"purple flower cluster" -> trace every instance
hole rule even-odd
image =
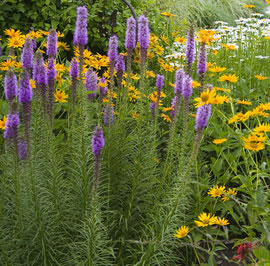
[[[11,101],[17,97],[17,79],[15,73],[12,71],[8,71],[5,76],[4,85],[5,96],[8,101]]]
[[[122,55],[118,55],[116,61],[116,63],[115,68],[117,72],[124,72],[125,70],[125,65],[124,56]]]
[[[87,44],[88,40],[87,24],[87,20],[88,12],[86,7],[85,6],[81,6],[77,8],[77,14],[76,25],[74,34],[73,43],[76,45],[83,46]]]
[[[20,116],[16,113],[14,114],[9,114],[7,118],[6,124],[5,125],[4,138],[12,138],[17,136],[15,136],[17,133],[17,128],[20,122],[19,117]]]
[[[140,44],[140,48],[143,49],[147,49],[149,47],[150,39],[150,31],[149,27],[148,18],[144,16],[140,16],[139,18],[138,33],[138,40]]]
[[[208,125],[208,121],[211,115],[211,105],[209,104],[207,105],[203,105],[199,107],[198,107],[196,115],[196,123],[195,127],[196,131],[197,131],[204,128]]]
[[[183,69],[180,69],[176,71],[175,76],[175,83],[174,92],[175,94],[180,93],[182,93],[183,87],[183,82],[185,77],[185,73]]]
[[[76,78],[76,80],[79,74],[79,66],[78,62],[75,57],[74,57],[71,62],[70,65],[70,75],[72,78]]]
[[[22,52],[21,59],[22,67],[25,69],[30,69],[32,67],[33,55],[33,48],[32,41],[30,37],[27,37],[25,40],[25,41]]]
[[[195,28],[191,27],[188,33],[187,39],[186,50],[187,69],[188,74],[190,74],[191,68],[194,61],[195,49],[195,42],[194,29]]]
[[[96,157],[100,156],[101,151],[105,144],[102,127],[98,126],[97,126],[94,131],[94,134],[92,138],[92,151]]]
[[[34,58],[33,67],[33,78],[37,85],[47,85],[47,81],[46,70],[44,65],[44,61],[42,53],[39,51],[37,51]]]
[[[57,39],[58,39],[56,30],[52,29],[49,32],[49,34],[47,40],[47,55],[50,57],[55,57],[57,52]]]
[[[134,49],[136,45],[136,22],[134,18],[133,17],[129,17],[131,18],[127,19],[127,26],[125,38],[125,47],[128,49]]]
[[[107,126],[112,125],[114,120],[114,110],[112,105],[108,104],[107,104],[104,111],[104,125]]]
[[[207,59],[206,48],[205,43],[201,43],[199,55],[197,69],[197,73],[200,75],[205,73],[207,69]]]
[[[27,143],[23,141],[19,141],[18,146],[18,156],[20,160],[26,160],[28,157],[28,147]]]
[[[48,59],[47,70],[47,77],[48,81],[51,80],[55,80],[56,76],[56,71],[55,67],[54,58],[52,57]]]
[[[91,91],[92,93],[87,95],[87,98],[90,99],[94,99],[96,97],[97,85],[97,76],[93,70],[89,69],[88,69],[85,75],[85,86],[87,91]]]
[[[182,96],[183,94],[184,98],[189,98],[191,96],[193,88],[192,90],[192,80],[190,76],[188,75],[187,74],[184,80],[184,83],[182,91]]]
[[[25,104],[23,103],[28,103],[32,101],[33,93],[32,88],[30,84],[29,76],[28,72],[24,70],[21,74],[20,77],[20,85],[18,99],[20,103]]]
[[[165,75],[161,75],[157,74],[156,79],[156,86],[158,89],[159,92],[163,86],[164,76]]]
[[[117,57],[118,53],[118,39],[116,35],[115,35],[111,37],[110,37],[109,41],[108,54],[109,61],[115,61]]]

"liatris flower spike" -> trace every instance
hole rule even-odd
[[[187,37],[186,52],[187,70],[187,74],[191,75],[191,70],[193,62],[194,62],[195,48],[195,42],[194,29],[192,25],[189,31]]]
[[[139,19],[139,25],[138,40],[140,44],[140,48],[143,49],[147,49],[149,47],[150,37],[150,32],[148,22],[148,18],[147,18],[144,16],[140,16]]]
[[[175,82],[174,93],[177,94],[182,93],[183,87],[183,82],[185,77],[185,73],[183,69],[180,69],[176,71],[175,76]]]
[[[30,69],[32,67],[33,55],[33,48],[32,41],[30,37],[27,37],[25,40],[25,41],[22,52],[21,59],[22,67],[25,69]]]
[[[133,50],[135,48],[136,44],[136,22],[134,18],[133,17],[129,17],[131,18],[127,19],[127,26],[125,38],[125,48]]]
[[[56,73],[54,61],[54,57],[50,57],[48,61],[47,70],[48,89],[48,113],[50,121],[52,122],[53,116],[54,110],[53,112],[54,100],[54,96],[55,88],[54,84],[55,84]]]
[[[16,113],[14,114],[10,114],[8,115],[5,127],[4,134],[4,138],[10,138],[17,137],[17,128],[20,122],[19,117],[20,116]]]
[[[57,52],[57,34],[56,30],[52,29],[49,32],[49,34],[47,40],[47,55],[50,57],[55,57]]]
[[[85,6],[81,6],[77,8],[77,14],[76,25],[74,34],[73,43],[76,45],[83,46],[87,44],[88,42],[87,24],[87,20],[88,12],[86,7]]]
[[[118,53],[118,39],[116,35],[115,35],[111,37],[110,36],[109,42],[108,53],[108,57],[110,62],[113,61],[115,61],[117,57]]]
[[[97,84],[97,77],[95,73],[92,69],[88,69],[85,75],[85,86],[87,91],[91,91],[91,93],[87,95],[87,97],[90,101],[90,99],[94,99],[96,98]]]
[[[15,73],[12,71],[7,71],[6,75],[5,76],[4,84],[4,88],[6,100],[10,102],[11,101],[17,97],[17,79]]]
[[[104,111],[104,125],[107,126],[112,125],[114,120],[114,110],[112,105],[108,104],[107,104]]]
[[[199,107],[198,107],[196,115],[196,123],[195,128],[197,132],[199,129],[203,129],[203,128],[207,127],[209,118],[210,118],[211,114],[211,105],[209,104],[207,105],[203,105]]]
[[[26,160],[28,157],[28,152],[27,147],[28,147],[27,143],[23,141],[19,141],[18,146],[18,156],[20,160]]]
[[[184,97],[185,98],[189,98],[191,96],[193,88],[192,90],[192,80],[190,76],[188,75],[187,74],[184,81],[184,85],[182,90],[182,94]]]
[[[199,81],[202,85],[203,86],[204,79],[205,73],[207,69],[207,58],[206,49],[206,45],[205,43],[201,43],[199,53],[198,63],[197,68],[197,72],[199,77]]]
[[[121,88],[122,86],[122,82],[123,74],[125,70],[125,65],[124,56],[122,55],[118,55],[117,58],[115,68],[117,72],[118,82],[118,87]]]

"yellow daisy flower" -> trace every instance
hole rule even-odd
[[[176,233],[174,235],[175,237],[180,239],[181,238],[185,237],[189,232],[190,231],[188,227],[186,226],[181,226],[177,231],[176,229]]]
[[[218,73],[222,72],[226,70],[226,67],[222,67],[216,66],[214,67],[210,67],[209,70],[211,72]]]
[[[259,133],[266,132],[270,132],[270,124],[266,123],[268,124],[264,124],[264,123],[254,128],[254,132]]]
[[[185,44],[186,42],[186,38],[184,37],[176,37],[175,40],[175,42],[182,43],[180,44]]]
[[[255,75],[255,79],[256,78],[259,80],[264,80],[268,79],[268,77],[260,75]]]
[[[162,112],[161,117],[163,117],[163,120],[168,122],[171,123],[171,118],[167,115],[163,113]]]
[[[222,81],[227,81],[233,83],[234,83],[238,81],[239,77],[234,74],[231,74],[227,75],[222,75],[219,79],[219,81],[224,82]]]
[[[224,218],[220,219],[222,218],[217,218],[216,220],[216,224],[222,226],[224,226],[229,225],[229,221],[226,219]]]
[[[196,88],[201,86],[201,84],[200,83],[196,81],[192,81],[192,88]]]
[[[3,118],[3,120],[0,120],[0,129],[4,130],[5,128],[5,126],[7,118],[5,115]]]
[[[209,213],[208,214],[204,212],[205,213],[200,214],[198,217],[199,221],[196,220],[194,221],[198,227],[205,227],[209,225],[212,225],[216,223],[217,217],[214,215],[210,216],[212,215]]]
[[[244,101],[240,100],[238,100],[237,99],[236,104],[248,105],[252,105],[253,104],[249,101],[246,101],[242,100]]]
[[[209,190],[208,194],[212,196],[211,197],[215,198],[216,197],[222,197],[220,196],[224,193],[225,189],[225,186],[217,186]]]
[[[65,94],[65,91],[61,90],[56,90],[55,95],[54,93],[55,100],[56,102],[63,103],[67,102],[66,98],[68,98],[68,95]]]
[[[212,142],[215,144],[221,144],[227,141],[229,139],[223,138],[225,139],[214,139]]]
[[[22,48],[24,43],[24,38],[20,37],[11,37],[13,38],[9,38],[8,41],[8,47],[18,48]]]
[[[195,107],[197,108],[201,106],[206,104],[210,104],[213,99],[216,95],[216,94],[215,90],[211,90],[211,92],[208,87],[207,90],[201,93],[200,97],[195,98],[194,100],[196,103],[195,102]]]

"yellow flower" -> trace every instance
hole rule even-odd
[[[232,91],[230,89],[226,89],[221,87],[213,87],[213,89],[217,91],[221,91],[230,93]]]
[[[15,61],[11,59],[7,59],[7,60],[0,63],[0,69],[3,70],[9,70],[10,68],[15,66],[16,61]]]
[[[216,223],[217,217],[214,215],[211,216],[210,213],[206,214],[208,213],[203,213],[198,216],[199,221],[196,220],[194,221],[198,227],[205,227],[209,225],[212,225]]]
[[[266,132],[270,132],[270,124],[264,124],[264,123],[260,125],[255,128],[254,127],[254,132],[259,133]]]
[[[15,31],[14,29],[7,29],[4,31],[5,35],[7,35],[12,38],[17,37],[23,37],[22,32],[21,34],[20,30]]]
[[[157,53],[155,54],[162,55],[164,51],[164,48],[162,46],[158,45],[157,44],[154,48],[154,51]]]
[[[34,80],[32,79],[30,79],[30,84],[31,88],[36,88],[36,85]]]
[[[239,121],[243,122],[249,119],[249,118],[251,114],[244,114],[240,112],[241,113],[238,113],[235,115],[230,119],[229,118],[228,124],[234,123],[235,122],[239,122]]]
[[[195,107],[197,108],[201,106],[206,104],[210,104],[213,99],[216,95],[216,94],[215,90],[211,90],[211,92],[208,87],[207,90],[201,93],[200,97],[198,97],[194,99],[196,103],[195,102]]]
[[[175,40],[175,42],[182,43],[180,44],[185,44],[186,42],[186,38],[184,37],[177,37]]]
[[[160,66],[163,68],[167,73],[167,71],[172,72],[174,71],[174,67],[168,64],[164,64]]]
[[[233,44],[222,44],[220,45],[226,48],[226,51],[231,50],[236,50],[237,48],[237,46]]]
[[[212,54],[217,55],[218,54],[218,50],[214,49],[212,49],[211,52]]]
[[[168,40],[164,35],[160,35],[162,36],[160,37],[163,42],[167,44],[169,44]]]
[[[222,226],[224,226],[229,225],[229,221],[226,219],[224,218],[220,219],[222,218],[217,218],[216,220],[216,224]]]
[[[139,118],[139,114],[134,111],[133,113],[132,111],[132,116],[134,119],[138,119]]]
[[[134,80],[138,80],[141,78],[137,75],[139,74],[136,74],[130,73],[130,78]]]
[[[200,83],[196,81],[192,81],[192,88],[196,88],[201,86],[201,84]]]
[[[64,82],[64,81],[63,77],[62,79],[63,73],[57,73],[56,78],[55,78],[58,84],[58,86],[62,86]]]
[[[216,31],[210,30],[202,30],[200,31],[199,31],[198,35],[198,39],[197,39],[198,41],[206,44],[209,45],[214,41],[217,40],[214,37],[214,36],[216,33]]]
[[[231,74],[227,75],[222,75],[219,79],[219,81],[224,82],[222,81],[227,81],[233,83],[234,83],[238,81],[239,77],[234,74]]]
[[[67,51],[71,50],[70,49],[70,47],[67,43],[63,42],[59,42],[61,41],[57,42],[57,46],[58,48],[62,48]]]
[[[226,193],[226,194],[236,196],[237,194],[237,192],[235,188],[229,188],[228,192],[227,190]]]
[[[162,12],[161,14],[162,16],[171,17],[169,18],[174,17],[177,15],[167,12]]]
[[[248,135],[248,138],[244,138],[242,139],[246,142],[262,142],[266,141],[266,137],[264,136],[260,133],[252,133]]]
[[[164,112],[170,111],[174,110],[173,106],[169,107],[165,107],[161,110]]]
[[[18,48],[22,48],[24,43],[24,38],[20,37],[11,37],[13,38],[9,38],[8,41],[8,47]]]
[[[253,151],[259,151],[264,149],[265,148],[265,144],[262,142],[246,142],[244,146],[247,149]]]
[[[236,104],[248,105],[252,105],[253,104],[249,101],[244,101],[238,100],[237,99]]]
[[[215,144],[222,144],[222,143],[227,141],[227,139],[225,138],[223,139],[214,139],[212,142]]]
[[[163,113],[162,112],[161,117],[163,117],[163,120],[168,122],[171,123],[171,118],[167,115]]]
[[[32,31],[26,35],[26,37],[30,37],[31,39],[36,38],[37,39],[42,37],[42,36],[41,32],[37,31],[38,32]]]
[[[261,75],[255,75],[255,79],[256,78],[259,80],[265,80],[269,78]]]
[[[229,98],[227,96],[223,95],[217,95],[216,97],[211,100],[211,104],[224,104],[225,102],[227,103],[229,102]]]
[[[253,5],[249,4],[251,5],[247,4],[242,7],[244,8],[253,8],[257,6]]]
[[[222,67],[216,66],[214,67],[210,67],[209,70],[211,72],[219,73],[225,71],[226,69],[226,67]]]
[[[65,94],[65,91],[61,90],[56,90],[55,95],[54,93],[55,100],[56,102],[63,103],[67,102],[66,98],[68,98],[68,95]]]
[[[147,77],[151,77],[155,78],[156,75],[155,74],[153,71],[146,71],[146,75]]]
[[[270,36],[264,36],[264,39],[269,40],[270,40]]]
[[[209,190],[208,194],[215,198],[216,197],[222,197],[220,196],[224,193],[225,189],[225,186],[217,186],[215,187],[210,190]]]
[[[228,201],[229,199],[230,198],[224,195],[221,200],[224,202]]]
[[[4,130],[5,128],[5,126],[7,118],[5,115],[3,118],[3,120],[0,120],[0,129]]]
[[[177,231],[176,229],[176,233],[173,235],[177,238],[182,238],[186,236],[189,232],[190,231],[188,227],[186,226],[181,226]]]

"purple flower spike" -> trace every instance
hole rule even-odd
[[[58,39],[56,30],[52,29],[49,32],[49,34],[47,40],[47,55],[50,57],[55,57],[57,52],[57,39]]]
[[[190,75],[192,65],[194,61],[195,49],[195,41],[194,30],[193,25],[189,30],[187,38],[186,51],[187,69],[187,73]]]
[[[78,62],[75,57],[74,57],[71,62],[70,65],[70,75],[72,78],[76,78],[76,80],[79,74],[79,66]]]
[[[55,80],[56,76],[56,72],[55,67],[54,58],[50,58],[48,59],[47,70],[47,78],[48,82],[50,80]]]
[[[204,80],[204,76],[207,69],[207,60],[206,45],[205,43],[201,43],[199,54],[197,69],[198,77],[199,75],[199,82],[203,85]]]
[[[129,17],[131,18],[127,19],[127,27],[125,39],[125,47],[130,49],[134,49],[136,45],[136,22],[134,18],[133,17]]]
[[[25,69],[30,69],[32,67],[33,53],[33,48],[32,41],[30,37],[27,37],[24,44],[22,52],[21,60],[22,66]]]
[[[32,88],[30,84],[29,75],[27,71],[23,71],[21,74],[20,79],[20,83],[19,94],[18,98],[19,102],[23,104],[24,103],[28,103],[32,101],[33,93]]]
[[[12,138],[17,136],[15,136],[17,133],[17,128],[20,122],[18,114],[17,113],[15,114],[10,114],[8,115],[5,127],[4,134],[4,138]]]
[[[122,55],[118,55],[117,58],[115,68],[117,72],[124,72],[125,70],[125,65],[124,56]]]
[[[16,98],[17,94],[17,79],[15,73],[12,71],[8,71],[5,76],[4,86],[5,96],[8,101],[11,101]]]
[[[107,126],[112,125],[114,120],[114,111],[113,106],[112,106],[109,104],[107,104],[104,111],[104,125]]]
[[[20,160],[26,160],[28,157],[28,149],[27,151],[28,146],[26,142],[22,141],[19,141],[18,146],[18,156]]]
[[[94,71],[90,69],[88,69],[85,75],[86,80],[85,81],[85,86],[87,91],[92,91],[92,93],[87,95],[87,97],[90,101],[90,99],[95,99],[96,97],[97,85],[97,77]]]
[[[108,54],[109,61],[111,61],[116,60],[118,52],[118,39],[116,35],[111,37],[110,37],[109,41]]]
[[[32,45],[34,51],[37,47],[37,43],[36,38],[33,38],[32,41]]]
[[[44,64],[43,56],[41,52],[39,51],[37,51],[34,58],[33,69],[33,78],[35,81],[37,85],[47,85],[47,81],[46,70]]]
[[[87,44],[88,42],[87,22],[87,18],[88,14],[87,8],[85,6],[81,6],[77,8],[77,14],[76,25],[74,34],[73,43],[76,45],[83,46]]]
[[[163,86],[164,76],[165,75],[161,75],[157,74],[156,79],[156,86],[158,89],[159,92]]]
[[[140,44],[140,48],[143,49],[147,49],[149,47],[150,37],[150,31],[148,23],[148,18],[147,18],[144,16],[140,16],[139,18],[138,39]]]
[[[94,134],[92,140],[92,151],[96,157],[100,156],[101,151],[105,144],[102,127],[98,126],[97,126],[94,131]]]
[[[177,98],[177,96],[173,96],[175,97],[172,99],[172,106],[173,110],[171,110],[171,117],[174,118],[174,117],[176,113],[175,114],[176,110]]]
[[[175,94],[182,93],[183,86],[183,82],[185,77],[185,73],[183,69],[180,69],[176,71],[175,76],[175,83],[174,92]]]
[[[198,107],[196,115],[196,123],[195,127],[196,131],[197,131],[204,128],[208,125],[208,121],[211,115],[211,105],[209,104],[207,105],[203,105],[199,107]]]
[[[185,98],[189,98],[191,96],[192,92],[192,80],[190,76],[188,75],[186,75],[184,82],[183,91],[182,89],[182,94],[184,97]]]

